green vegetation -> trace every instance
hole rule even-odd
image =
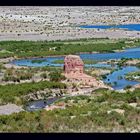
[[[43,67],[28,67],[28,70],[33,73],[42,72],[48,72],[57,71],[62,72],[62,67],[53,67],[49,66],[45,66]]]
[[[132,87],[128,85],[124,88],[128,91],[124,94],[115,91],[111,91],[106,89],[99,89],[95,91],[89,96],[86,95],[69,97],[63,98],[55,102],[54,104],[58,105],[62,103],[65,104],[66,109],[55,109],[51,111],[39,110],[40,111],[29,112],[23,111],[25,112],[15,113],[8,116],[4,115],[0,115],[0,131],[9,132],[103,132],[120,131],[127,132],[133,129],[140,131],[140,123],[139,119],[140,113],[140,89],[137,89],[131,93],[128,89]],[[113,52],[116,50],[121,50],[127,47],[133,46],[140,45],[140,39],[120,39],[116,40],[105,38],[99,39],[81,39],[77,40],[57,41],[13,41],[0,41],[0,58],[5,58],[13,56],[18,58],[35,57],[41,57],[53,55],[59,55],[76,54],[82,52]],[[60,82],[61,80],[65,80],[65,76],[62,73],[62,68],[58,67],[48,67],[50,66],[43,67],[19,69],[15,69],[11,68],[5,70],[0,63],[0,68],[4,76],[3,80],[8,82],[9,81],[19,82],[22,80],[31,79],[37,72],[37,75],[44,79],[50,79],[50,81],[41,81],[36,83],[33,81],[29,83],[16,84],[0,85],[0,105],[10,103],[14,103],[20,105],[24,105],[28,102],[22,96],[28,95],[47,88],[50,89],[56,88],[63,89],[67,88],[66,84]],[[118,62],[119,67],[124,66],[126,61],[131,59],[123,58]],[[110,113],[107,112],[113,109],[120,109],[124,110],[124,115],[114,111]],[[88,59],[83,61],[86,64],[94,64],[98,62]],[[32,63],[42,63],[48,60],[43,59],[41,60],[32,60]],[[140,76],[139,72],[131,74],[127,74],[133,77]],[[92,69],[88,68],[86,73],[91,75]],[[100,75],[96,78],[107,78],[107,75]],[[133,107],[128,104],[131,103],[137,103],[137,107]],[[63,63],[63,60],[57,60],[53,63]],[[118,61],[112,60],[110,63],[113,65]],[[76,88],[76,84],[72,84],[73,88]],[[117,82],[113,82],[114,85],[118,84]],[[115,70],[111,68],[111,73]],[[118,79],[122,79],[121,75]],[[51,92],[46,95],[52,94]]]
[[[99,61],[95,60],[94,60],[87,59],[83,60],[84,64],[95,64]],[[64,64],[64,60],[56,60],[52,62],[55,64]]]
[[[62,73],[62,68],[60,67],[47,67],[49,66],[41,67],[34,67],[22,68],[18,69],[11,67],[13,68],[8,68],[8,69],[3,67],[3,64],[0,64],[0,71],[2,74],[2,76],[0,77],[2,80],[2,82],[19,82],[20,84],[21,80],[25,80],[40,79],[41,81],[42,77],[44,79],[49,78],[49,73],[51,72],[55,72]]]
[[[50,111],[41,110],[33,112],[21,112],[17,114],[16,113],[8,116],[4,115],[0,117],[0,131],[9,132],[113,132],[111,131],[120,132],[129,132],[135,129],[135,130],[140,131],[139,127],[140,123],[139,119],[140,111],[139,107],[134,108],[127,103],[139,103],[140,99],[139,88],[132,93],[128,92],[124,94],[112,91],[109,91],[105,89],[100,89],[95,91],[93,95],[89,96],[85,96],[69,97],[65,99],[61,99],[60,101],[56,102],[56,104],[63,103],[67,104],[66,109],[60,110],[62,109],[57,109]],[[124,115],[114,111],[110,113],[107,112],[113,109],[120,109],[125,110]]]
[[[125,78],[129,80],[131,80],[140,81],[140,71],[136,71],[138,72],[131,72],[125,75]]]
[[[86,59],[82,61],[85,63],[83,64],[95,64],[99,61],[95,60],[92,60]],[[100,60],[100,62],[101,62],[101,61]]]
[[[26,95],[30,93],[32,93],[36,91],[42,90],[46,88],[66,88],[66,85],[64,83],[54,82],[44,81],[40,81],[42,82],[34,83],[35,82],[29,83],[15,84],[4,85],[0,85],[0,96],[1,104],[11,103],[15,103],[15,101],[16,97],[20,97],[24,95]]]
[[[106,39],[90,39],[89,41],[82,39],[83,40],[78,40],[79,43],[72,43],[77,41],[49,41],[51,42],[43,41],[1,41],[0,44],[0,49],[4,49],[9,52],[12,52],[10,53],[6,53],[6,55],[0,54],[1,57],[6,57],[15,56],[20,58],[33,57],[40,57],[54,55],[61,55],[74,54],[82,52],[114,52],[114,50],[121,50],[126,47],[139,45],[140,44],[140,40],[138,39],[133,41],[133,43],[128,41],[131,39],[126,39],[122,40],[120,39],[116,40]],[[97,41],[98,40],[100,41]]]
[[[132,86],[131,85],[127,85],[124,89],[125,90],[132,88]]]
[[[46,71],[50,72],[53,71],[57,71],[62,72],[63,71],[62,67],[53,67],[49,66],[45,66],[43,67],[39,67],[33,68],[37,70],[39,69],[41,71]]]
[[[140,63],[137,63],[136,65],[139,69],[140,67]]]
[[[0,53],[0,58],[2,58],[13,57],[14,55],[12,52],[4,50],[1,50]]]
[[[0,53],[0,58],[3,58],[14,57],[14,54],[8,53]]]
[[[40,76],[45,79],[48,77],[47,72],[46,74],[45,72],[40,75]]]
[[[106,79],[107,77],[107,75],[102,75],[102,77],[101,75],[102,79]]]
[[[54,60],[53,63],[56,64],[64,64],[64,60]]]
[[[126,62],[129,60],[134,60],[131,58],[121,58],[120,62],[119,60],[117,64],[119,67],[127,65]]]
[[[64,75],[63,75],[58,71],[54,71],[49,73],[50,81],[54,81],[57,82],[63,80],[65,80],[66,79]]]
[[[106,37],[107,38],[88,38],[74,39],[63,40],[51,41],[52,42],[64,42],[62,43],[72,42],[76,43],[79,42],[77,43],[81,42],[83,43],[84,42],[94,42],[101,41],[105,42],[106,41],[110,41],[110,39]],[[115,40],[112,40],[113,43]]]
[[[31,63],[38,63],[47,62],[47,60],[46,59],[42,60],[37,60],[39,59],[35,60],[32,60]]]
[[[32,72],[29,71],[31,70],[23,69],[20,70],[12,68],[11,69],[7,69],[4,74],[4,78],[1,80],[6,81],[20,82],[20,80],[30,80],[32,78],[33,74]]]
[[[127,63],[129,60],[133,62],[133,61],[137,60],[136,61],[139,61],[140,59],[136,58],[138,59],[132,58],[126,58],[125,57],[121,58],[121,59],[117,61],[118,60],[114,60],[114,64],[116,62],[119,67],[126,66],[128,65],[128,63]],[[139,68],[140,67],[140,63],[138,62],[135,64],[136,63],[132,64],[134,63],[129,64],[130,65],[134,66],[134,65]]]

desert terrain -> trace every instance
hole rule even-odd
[[[93,7],[95,6],[87,7],[50,7],[35,7],[31,6],[23,7],[13,6],[15,7],[0,7],[0,40],[34,40],[32,41],[41,40],[63,40],[68,39],[91,38],[106,38],[104,37],[113,38],[129,38],[140,37],[139,31],[132,31],[116,29],[106,29],[108,30],[100,29],[101,30],[95,29],[86,29],[78,27],[81,25],[103,25],[126,24],[135,24],[140,23],[140,7],[121,7],[113,6],[109,7],[105,6],[101,7]]]

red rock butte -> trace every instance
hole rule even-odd
[[[71,82],[79,82],[83,84],[84,85],[89,86],[93,85],[91,86],[102,87],[106,87],[102,81],[99,81],[95,79],[97,78],[88,75],[84,73],[84,64],[82,60],[79,56],[75,55],[69,55],[65,57],[64,62],[64,71],[65,77],[71,80],[73,81]]]
[[[82,60],[81,60],[79,56],[73,55],[69,55],[65,57],[64,62],[64,72],[68,74],[70,73],[74,73],[72,74],[77,73],[81,73],[82,75],[84,68],[84,64]]]

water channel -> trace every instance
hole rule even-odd
[[[86,60],[96,60],[100,61],[96,64],[85,64],[85,67],[106,68],[113,67],[117,68],[114,72],[107,75],[106,78],[107,79],[102,80],[106,83],[111,83],[112,87],[116,90],[120,90],[125,88],[126,86],[130,85],[132,86],[140,83],[140,82],[134,81],[129,80],[125,79],[125,74],[132,72],[138,71],[140,70],[138,67],[134,66],[122,66],[121,69],[116,65],[114,66],[104,63],[100,62],[101,61],[106,61],[111,59],[115,59],[117,60],[123,58],[140,58],[140,47],[135,47],[137,48],[133,48],[127,49],[121,52],[110,53],[106,53],[88,54],[80,54],[81,59]],[[62,60],[65,58],[60,56],[61,57],[53,57],[39,58],[23,59],[19,60],[15,60],[11,63],[20,66],[39,67],[48,66],[61,67],[64,65],[62,64],[55,64],[54,61],[57,60]],[[32,111],[38,109],[44,108],[46,105],[50,104],[56,100],[57,99],[48,99],[48,101],[37,101],[30,103],[27,109],[28,110]],[[32,63],[33,60],[44,60],[40,63]],[[121,75],[121,78],[117,78],[120,77]],[[114,84],[115,83],[117,84]]]

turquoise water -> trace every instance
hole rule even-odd
[[[140,47],[135,47],[137,48],[127,49],[126,50],[122,52],[110,53],[104,53],[90,54],[82,54],[79,56],[83,59],[87,59],[100,60],[105,60],[114,59],[129,58],[140,58]]]
[[[108,29],[112,28],[125,29],[129,30],[133,31],[131,30],[140,31],[140,24],[125,24],[123,25],[83,25],[79,27],[84,28],[89,28],[102,29]]]
[[[99,62],[96,64],[85,64],[85,67],[90,67],[103,68],[107,68],[112,67],[112,66],[108,64],[104,64],[100,62],[100,61],[105,60],[115,59],[128,58],[140,58],[140,47],[135,47],[137,48],[132,48],[124,50],[123,52],[110,53],[106,53],[88,54],[82,54],[78,55],[84,60],[85,59],[94,60],[98,60]],[[127,80],[124,78],[125,74],[129,73],[130,72],[139,71],[140,69],[134,66],[128,66],[126,67],[122,67],[122,69],[120,69],[108,75],[107,74],[107,79],[104,80],[105,83],[110,83],[115,90],[123,89],[124,88],[128,85],[130,85],[132,86],[139,83],[139,82]],[[61,66],[62,68],[63,64],[58,64],[52,63],[56,60],[62,60],[65,58],[63,57],[47,57],[45,58],[38,58],[15,60],[12,63],[19,66],[39,67],[48,66],[54,66],[56,67]],[[47,60],[40,63],[32,63],[32,60]],[[120,76],[122,76],[122,79],[119,79]],[[117,68],[117,66],[114,67]],[[117,84],[114,84],[115,83]]]
[[[137,67],[133,66],[125,66],[127,67],[123,67],[123,68],[116,71],[111,74],[110,73],[104,81],[106,83],[111,83],[111,84],[113,88],[113,89],[117,90],[124,89],[127,85],[131,85],[132,86],[140,83],[140,82],[127,80],[125,78],[125,74],[129,73],[130,72],[140,71],[139,70]],[[120,76],[121,78],[121,79],[119,78]]]
[[[140,58],[140,47],[135,47],[137,48],[126,49],[126,50],[122,52],[110,53],[104,53],[90,54],[86,53],[88,54],[82,54],[78,55],[84,60],[84,59],[95,60],[99,60],[97,61],[103,60],[116,59],[120,59],[125,57],[126,58]],[[18,60],[14,60],[12,63],[19,66],[30,66],[34,67],[51,66],[63,66],[63,64],[57,64],[53,63],[53,61],[58,60],[62,60],[65,58],[63,57],[47,57],[45,58],[38,58],[26,59]],[[85,64],[86,67],[90,66],[101,67],[110,67],[110,65],[98,63],[99,64],[95,64],[89,65]],[[40,63],[32,63],[32,60],[47,60]]]

